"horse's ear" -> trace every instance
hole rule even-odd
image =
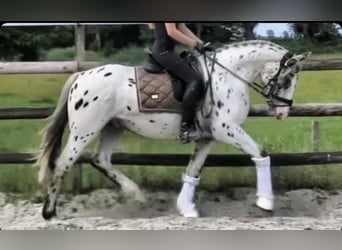
[[[298,55],[298,61],[302,61],[308,58],[311,54],[311,52],[309,51],[307,52],[306,52],[302,54]]]
[[[306,59],[311,55],[311,52],[305,52],[305,53],[297,55],[296,55],[293,57],[287,60],[285,63],[286,66],[291,67],[297,63]]]
[[[296,55],[295,57],[293,57],[287,60],[284,65],[288,67],[291,67],[296,64],[299,60]]]

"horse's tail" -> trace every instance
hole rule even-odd
[[[49,181],[55,168],[55,162],[56,158],[60,155],[62,143],[62,139],[64,131],[68,121],[67,104],[68,98],[68,94],[73,82],[77,79],[78,73],[74,73],[74,74],[70,76],[63,88],[59,99],[58,103],[54,112],[48,119],[48,123],[42,131],[42,139],[39,151],[35,157],[36,162],[35,165],[39,166],[38,179],[39,183],[45,183]]]

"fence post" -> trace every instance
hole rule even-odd
[[[73,178],[73,193],[76,194],[80,194],[82,191],[82,165],[80,164],[76,164],[75,166]]]
[[[312,124],[312,138],[313,152],[317,152],[319,151],[319,147],[320,135],[319,122],[317,121],[313,121]]]
[[[80,62],[85,60],[85,26],[78,23],[75,26],[75,59],[77,62],[79,67]]]

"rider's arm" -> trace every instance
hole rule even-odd
[[[199,43],[203,43],[203,41],[192,32],[184,23],[180,23],[178,27],[179,31],[186,35],[187,36],[195,40]]]
[[[186,35],[178,30],[176,26],[176,23],[165,23],[165,25],[167,33],[170,37],[178,42],[191,47],[195,47],[197,44],[197,40],[193,38]]]

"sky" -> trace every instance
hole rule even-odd
[[[274,31],[274,35],[278,37],[279,36],[283,36],[283,32],[286,31],[290,34],[291,33],[288,23],[258,23],[258,24],[255,29],[255,33],[258,35],[265,36],[267,36],[267,30],[272,30]]]

